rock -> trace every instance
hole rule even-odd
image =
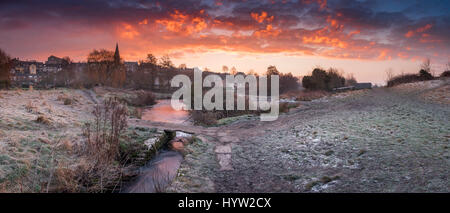
[[[187,133],[179,131],[176,131],[176,133],[175,137],[181,137],[188,138],[192,138],[192,134]]]
[[[144,144],[147,148],[149,150],[155,145],[158,140],[158,138],[151,138],[147,139],[144,143]]]

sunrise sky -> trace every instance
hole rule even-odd
[[[104,48],[113,50],[118,41],[121,55],[126,61],[136,61],[145,58],[147,53],[152,53],[159,57],[168,53],[176,65],[184,63],[189,67],[206,67],[214,71],[221,71],[223,65],[245,72],[251,69],[262,74],[269,65],[274,65],[282,72],[291,72],[295,75],[306,75],[317,65],[325,68],[334,67],[355,75],[358,81],[367,81],[375,83],[383,83],[385,79],[385,71],[390,68],[396,73],[418,72],[420,62],[426,57],[430,58],[436,75],[443,71],[450,58],[450,1],[429,0],[425,1],[401,0],[396,1],[300,0],[189,0],[152,1],[140,0],[129,1],[119,0],[101,1],[57,0],[24,1],[0,1],[0,47],[12,56],[24,60],[35,59],[44,62],[49,55],[68,56],[77,61],[83,61],[91,50]]]

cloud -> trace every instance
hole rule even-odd
[[[35,35],[29,38],[30,42],[45,44],[40,39],[46,39],[46,32],[52,31],[52,41],[58,43],[69,42],[81,42],[80,36],[94,40],[101,40],[109,33],[108,40],[123,40],[131,47],[144,51],[179,52],[179,49],[197,51],[201,51],[210,49],[256,53],[278,52],[288,54],[315,55],[338,58],[369,59],[375,60],[408,59],[433,56],[443,60],[448,60],[450,48],[450,18],[448,14],[441,12],[449,9],[449,4],[440,4],[434,8],[436,14],[432,15],[433,5],[428,5],[425,10],[415,7],[416,3],[408,1],[402,2],[402,7],[394,7],[390,1],[358,1],[338,0],[334,1],[316,0],[273,0],[269,1],[251,0],[204,0],[200,1],[190,0],[176,0],[158,1],[154,0],[108,1],[104,0],[94,1],[53,1],[49,0],[37,1],[0,2],[0,39],[8,48],[25,49],[19,41],[12,39],[17,35]]]

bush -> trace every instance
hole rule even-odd
[[[75,101],[76,103],[76,99],[74,98],[69,97],[69,96],[65,94],[63,95],[59,95],[57,98],[58,101],[62,101],[64,105],[72,105]]]
[[[310,101],[324,97],[329,95],[329,92],[316,90],[317,91],[292,91],[281,96],[281,98],[289,99],[293,98],[297,101]]]
[[[422,69],[419,71],[419,75],[421,79],[428,80],[432,80],[434,78],[431,73],[423,69]]]
[[[299,88],[298,78],[293,76],[292,73],[289,73],[285,74],[280,74],[280,77],[279,82],[280,86],[279,90],[280,94],[284,93],[289,91],[296,90]]]
[[[88,169],[83,170],[81,180],[82,183],[89,186],[91,191],[103,191],[105,187],[115,184],[120,174],[120,169],[116,163],[120,156],[119,150],[120,140],[119,140],[127,126],[127,107],[120,102],[117,98],[109,98],[101,105],[98,104],[93,111],[94,121],[92,125],[87,123],[84,128],[84,135],[86,138],[86,148],[85,153],[89,163],[86,167]]]
[[[387,83],[387,87],[391,87],[400,84],[408,83],[420,81],[420,77],[418,75],[414,74],[401,74],[403,75],[395,76],[389,79]]]
[[[430,80],[434,79],[434,77],[427,71],[423,69],[422,68],[419,72],[419,74],[403,74],[389,78],[387,83],[387,87],[391,87],[399,84],[410,83],[414,82]]]
[[[324,70],[320,68],[315,68],[312,73],[311,76],[304,76],[303,81],[302,79],[302,84],[304,88],[312,90],[325,90],[330,91],[334,88],[339,87],[341,87],[345,85],[345,78],[335,69],[331,68],[327,71]]]
[[[446,70],[448,71],[443,71],[445,72],[441,73],[440,77],[450,77],[450,70]]]
[[[49,119],[47,117],[43,116],[38,116],[38,118],[36,120],[37,123],[41,123],[46,125],[50,125],[51,123]]]

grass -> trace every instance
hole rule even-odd
[[[330,94],[329,92],[319,90],[309,91],[301,90],[303,91],[292,91],[285,93],[280,96],[280,98],[288,99],[292,99],[292,98],[297,101],[310,101],[321,98],[327,96],[331,95]]]

